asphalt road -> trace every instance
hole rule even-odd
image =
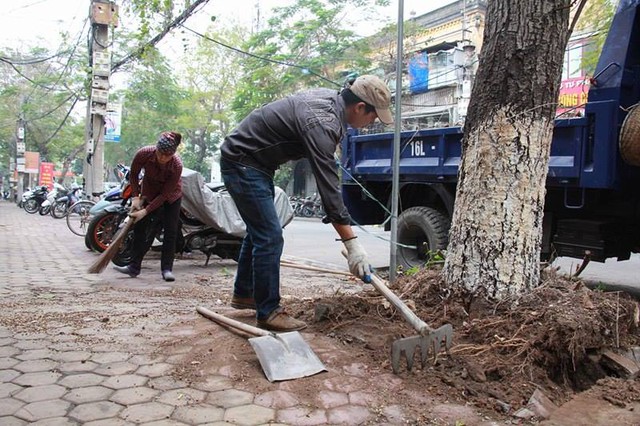
[[[317,219],[296,218],[284,229],[285,243],[284,254],[290,256],[306,260],[310,263],[329,264],[341,269],[346,269],[346,263],[340,252],[343,246],[340,242],[335,241],[337,234],[331,225],[323,224]],[[602,287],[614,290],[623,290],[640,296],[640,254],[633,254],[630,260],[619,262],[615,259],[609,259],[605,263],[591,262],[580,276],[592,287]],[[357,235],[367,251],[373,266],[378,269],[388,267],[390,258],[389,249],[390,232],[385,232],[381,226],[366,226],[361,229],[356,228]],[[581,263],[581,259],[565,258],[558,258],[553,265],[560,268],[561,273],[568,274],[576,269]]]
[[[322,223],[319,219],[295,218],[292,222],[284,228],[285,243],[284,254],[290,256],[307,260],[307,263],[320,263],[330,265],[336,265],[336,268],[347,269],[346,259],[340,254],[344,246],[341,242],[337,241],[338,235],[332,225]],[[384,231],[382,227],[376,226],[366,226],[361,229],[354,229],[359,240],[369,255],[370,261],[375,268],[388,267],[389,263],[389,245],[390,233]]]

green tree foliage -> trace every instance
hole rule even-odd
[[[298,0],[290,6],[275,8],[266,29],[255,33],[245,45],[244,49],[260,58],[250,56],[243,58],[243,75],[240,83],[237,87],[233,107],[237,119],[241,119],[258,106],[301,89],[311,87],[337,87],[332,81],[340,84],[347,74],[368,69],[370,62],[365,57],[370,50],[367,42],[352,31],[346,28],[345,23],[352,10],[363,10],[381,2],[375,2],[359,0]],[[261,58],[268,58],[271,62]]]
[[[184,165],[199,172],[206,178],[209,177],[211,170],[210,159],[218,150],[219,145],[234,123],[230,106],[239,75],[240,57],[234,54],[229,54],[229,49],[214,41],[223,41],[224,44],[236,46],[241,44],[245,29],[234,26],[227,29],[207,32],[206,38],[199,38],[194,49],[185,56],[184,72],[180,72],[180,79],[188,94],[183,100],[181,108],[185,113],[180,116],[179,125],[184,129],[189,142],[181,153]]]
[[[396,21],[385,26],[373,36],[368,38],[368,42],[371,49],[370,57],[375,70],[385,76],[395,75],[397,51],[397,38],[398,26]],[[403,23],[404,44],[405,54],[419,50],[416,46],[416,39],[426,29],[419,25],[416,21],[410,20]]]
[[[589,48],[584,51],[582,62],[582,67],[585,71],[587,75],[593,75],[613,18],[618,1],[616,0],[588,0],[584,9],[576,25],[576,30],[593,34],[590,38]]]
[[[0,92],[0,156],[3,164],[9,165],[9,158],[15,157],[15,135],[17,119],[22,118],[25,123],[25,150],[39,152],[42,161],[54,162],[58,171],[67,166],[77,157],[84,142],[82,131],[84,127],[83,121],[79,114],[79,102],[84,98],[86,76],[85,72],[86,52],[81,42],[83,33],[73,39],[63,33],[63,43],[57,53],[38,47],[17,50],[5,49],[0,54],[3,60],[0,66],[0,78],[2,85]]]
[[[123,93],[113,95],[118,96],[123,100],[123,109],[121,143],[105,143],[105,166],[107,170],[112,169],[117,163],[130,164],[134,154],[141,147],[155,144],[160,132],[169,130],[182,131],[178,124],[181,111],[180,107],[187,94],[178,84],[167,59],[154,49],[150,49],[142,59],[135,66],[127,88]]]

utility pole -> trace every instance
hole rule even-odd
[[[111,65],[111,53],[109,49],[109,26],[117,26],[117,13],[118,9],[115,3],[105,0],[93,0],[90,7],[91,37],[91,46],[89,62],[92,70],[91,83],[91,93],[87,107],[87,116],[85,132],[86,148],[86,156],[83,169],[85,191],[90,194],[103,191],[104,169],[104,150],[105,116],[107,112],[107,107],[109,91],[109,81]]]
[[[397,53],[396,62],[395,114],[395,125],[393,145],[392,176],[392,206],[390,228],[391,232],[390,253],[390,261],[389,278],[390,282],[394,282],[396,278],[397,258],[397,225],[399,202],[399,174],[401,131],[402,87],[403,46],[404,36],[404,0],[399,0],[398,7],[397,44],[396,49]]]
[[[16,133],[16,165],[15,165],[17,173],[16,190],[16,201],[19,202],[22,198],[25,186],[24,184],[25,176],[25,159],[24,157],[26,148],[25,143],[25,122],[22,116],[17,120]]]

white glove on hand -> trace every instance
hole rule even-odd
[[[356,238],[354,238],[343,242],[347,250],[347,260],[350,271],[366,283],[371,283],[371,268],[366,251]]]
[[[131,209],[132,211],[136,211],[142,209],[143,205],[143,199],[140,197],[133,197],[131,203]]]

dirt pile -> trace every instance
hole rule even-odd
[[[425,270],[411,277],[401,277],[392,288],[423,320],[435,328],[447,323],[454,327],[454,343],[448,354],[443,352],[424,370],[403,371],[400,375],[415,386],[452,401],[471,403],[477,407],[510,415],[525,406],[537,388],[558,406],[576,393],[588,389],[619,404],[640,401],[640,381],[627,381],[613,377],[616,373],[603,366],[601,355],[608,350],[617,352],[640,345],[639,321],[640,309],[638,302],[625,293],[606,293],[589,289],[580,282],[551,276],[541,286],[525,296],[497,304],[488,303],[484,298],[469,300],[453,294],[445,287],[438,271]],[[363,362],[388,368],[392,341],[416,334],[388,302],[374,291],[366,291],[357,295],[329,297],[294,304],[298,314],[311,323],[313,331],[337,340],[350,347],[356,358]]]

